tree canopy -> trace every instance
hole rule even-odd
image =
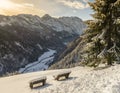
[[[95,0],[94,2],[90,3],[89,4],[92,9],[93,9],[94,13],[92,16],[95,19],[93,20],[87,21],[88,27],[83,37],[84,41],[86,41],[87,42],[83,50],[84,51],[83,58],[86,64],[92,66],[98,66],[101,62],[104,63],[108,63],[106,64],[111,65],[115,62],[120,63],[120,0]]]

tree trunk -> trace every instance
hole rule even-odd
[[[108,38],[107,39],[107,50],[109,50],[110,49],[112,45],[111,37],[112,29],[112,24],[113,24],[112,20],[113,22],[112,17],[112,9],[111,5],[109,5],[110,13],[109,15],[108,13],[108,18],[109,22],[108,20],[108,26],[109,26],[107,30],[108,30],[107,33],[108,37],[107,35]],[[111,55],[108,51],[107,60],[107,65],[112,65],[112,62]]]

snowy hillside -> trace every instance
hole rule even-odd
[[[95,70],[91,68],[85,67],[77,67],[69,69],[70,71],[71,69],[72,73],[71,72],[70,77],[68,80],[60,81],[56,81],[53,79],[53,75],[61,71],[63,71],[68,70],[68,69],[56,70],[51,70],[38,72],[30,73],[19,75],[2,78],[0,78],[0,93],[120,93],[120,65],[116,66],[114,66],[104,69]],[[32,91],[29,87],[29,83],[28,82],[33,79],[41,77],[42,76],[47,76],[47,82],[45,86],[36,89],[32,89]]]

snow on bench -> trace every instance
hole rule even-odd
[[[63,71],[65,72],[56,73],[58,74],[54,75],[53,76],[55,80],[59,80],[63,78],[61,77],[64,77],[64,79],[68,79],[69,75],[71,72],[72,71]]]
[[[31,80],[29,83],[30,88],[33,89],[34,87],[43,86],[45,85],[47,77],[46,79],[45,75],[44,77],[42,77],[35,79]],[[34,86],[35,85],[37,86]]]

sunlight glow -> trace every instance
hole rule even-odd
[[[24,14],[35,14],[33,15],[37,14],[35,15],[41,15],[45,14],[45,11],[40,9],[37,9],[36,6],[35,8],[33,4],[29,3],[23,3],[21,4],[13,2],[10,0],[0,0],[0,14],[7,15],[11,15]]]
[[[13,4],[12,3],[11,1],[7,0],[0,0],[0,8],[5,9],[11,8]]]

